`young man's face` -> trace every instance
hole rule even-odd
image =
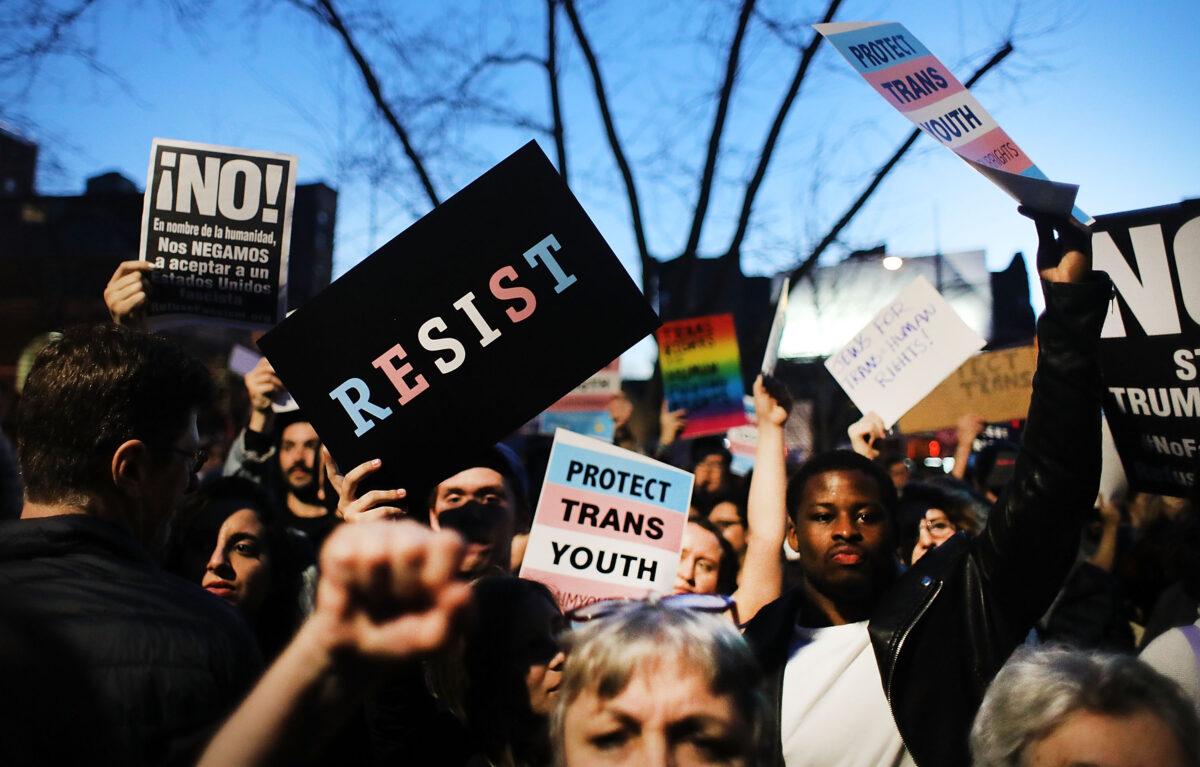
[[[877,585],[885,580],[893,567],[890,522],[887,517],[878,487],[870,477],[860,471],[848,470],[833,470],[812,476],[805,485],[798,507],[794,512],[794,525],[789,534],[789,542],[801,556],[800,560],[807,579],[812,586],[835,601],[839,599],[859,600],[869,595]]]
[[[467,540],[466,554],[460,570],[466,575],[476,575],[494,567],[506,572],[510,569],[510,553],[516,522],[516,498],[504,477],[494,469],[483,467],[474,467],[455,474],[438,485],[430,513],[430,524],[436,530],[443,526],[459,531]],[[492,512],[482,519],[474,515],[471,519],[456,520],[453,514],[446,518],[447,524],[442,524],[442,516],[472,501]]]
[[[282,432],[278,456],[281,473],[290,493],[300,493],[315,488],[317,452],[320,444],[318,434],[309,422],[298,422],[288,425]]]

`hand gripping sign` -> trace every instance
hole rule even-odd
[[[550,587],[563,611],[594,601],[611,598],[642,598],[671,591],[678,565],[691,496],[693,477],[690,473],[600,441],[558,429],[520,573],[521,578],[537,580]]]
[[[283,318],[287,305],[287,275],[297,159],[290,155],[155,138],[153,142],[144,201],[139,257],[156,265],[150,277],[153,287],[146,315],[188,315],[210,322],[267,328]]]
[[[498,442],[656,328],[659,321],[630,277],[541,150],[532,141],[449,199],[322,291],[260,340],[260,346],[341,467],[347,469],[374,458],[384,459],[377,486],[412,488],[417,482],[439,481],[463,454]]]
[[[1090,217],[1074,205],[1078,186],[1050,181],[941,61],[937,58],[903,25],[892,22],[839,22],[813,25],[817,32],[823,35],[883,98],[923,131],[948,148],[1016,200],[1034,210],[1065,215],[1069,213],[1082,223],[1090,223]]]

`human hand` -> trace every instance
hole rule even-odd
[[[672,411],[668,409],[667,401],[663,399],[659,418],[660,428],[659,445],[663,446],[671,444],[686,427],[687,421],[687,410],[683,408]]]
[[[761,428],[768,426],[780,428],[785,424],[789,415],[789,402],[786,395],[786,389],[776,379],[760,374],[755,380],[752,387],[757,425]]]
[[[411,521],[384,524],[378,522],[340,526],[330,535],[321,552],[319,581],[313,619],[319,623],[321,640],[332,656],[388,661],[405,661],[436,651],[449,640],[455,619],[470,597],[470,585],[457,579],[464,550],[462,539],[454,531],[434,531]]]
[[[329,482],[338,494],[337,516],[347,522],[361,522],[399,519],[406,515],[405,509],[390,504],[397,503],[407,496],[405,489],[374,490],[357,497],[358,485],[365,477],[381,468],[382,462],[378,459],[365,462],[354,468],[344,476],[339,474],[327,449],[322,447],[322,464],[327,468]]]
[[[633,404],[627,396],[622,392],[613,396],[608,405],[608,412],[613,421],[615,430],[619,430],[627,426],[634,412],[634,408]]]
[[[262,433],[266,431],[272,414],[272,402],[283,390],[283,385],[266,357],[260,359],[253,369],[245,375],[244,380],[251,408],[248,427],[252,431]]]
[[[1092,269],[1091,230],[1070,217],[1043,213],[1019,206],[1018,213],[1034,221],[1039,240],[1036,261],[1040,277],[1051,282],[1069,283],[1082,281]]]
[[[885,438],[887,431],[880,416],[873,411],[869,411],[860,419],[851,425],[847,431],[853,451],[872,460],[880,456],[880,451],[873,447],[875,440]]]
[[[983,417],[973,414],[964,414],[956,421],[956,432],[957,440],[959,445],[973,445],[974,441],[983,431],[986,425],[986,421]]]
[[[1107,498],[1102,495],[1098,497],[1098,505],[1099,515],[1102,525],[1106,527],[1118,527],[1121,522],[1121,513],[1119,507]]]
[[[149,274],[154,268],[150,261],[130,260],[120,263],[109,281],[103,293],[105,303],[114,324],[135,327],[144,326],[144,314],[150,288]]]

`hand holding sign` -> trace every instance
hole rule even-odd
[[[324,465],[333,468],[328,475],[329,480],[339,497],[336,513],[338,517],[347,522],[360,522],[399,519],[406,515],[405,510],[399,506],[388,504],[398,504],[408,495],[405,489],[372,490],[358,497],[358,488],[363,479],[381,468],[383,462],[379,459],[371,460],[357,466],[345,475],[337,473],[327,449],[322,448],[322,457]]]
[[[120,263],[103,292],[105,303],[114,324],[141,328],[145,323],[145,312],[150,286],[149,272],[153,270],[153,265],[146,261],[131,260]]]
[[[1080,282],[1091,270],[1091,234],[1089,228],[1067,217],[1033,211],[1023,206],[1018,206],[1018,213],[1034,221],[1039,240],[1036,262],[1041,277],[1052,282]]]
[[[847,433],[850,439],[852,449],[857,453],[873,460],[880,455],[880,451],[874,447],[874,441],[885,438],[887,431],[882,420],[877,413],[870,411],[848,428]]]

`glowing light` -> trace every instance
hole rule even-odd
[[[882,258],[882,264],[884,268],[890,271],[895,271],[900,269],[903,264],[903,259],[898,256],[890,255]]]

